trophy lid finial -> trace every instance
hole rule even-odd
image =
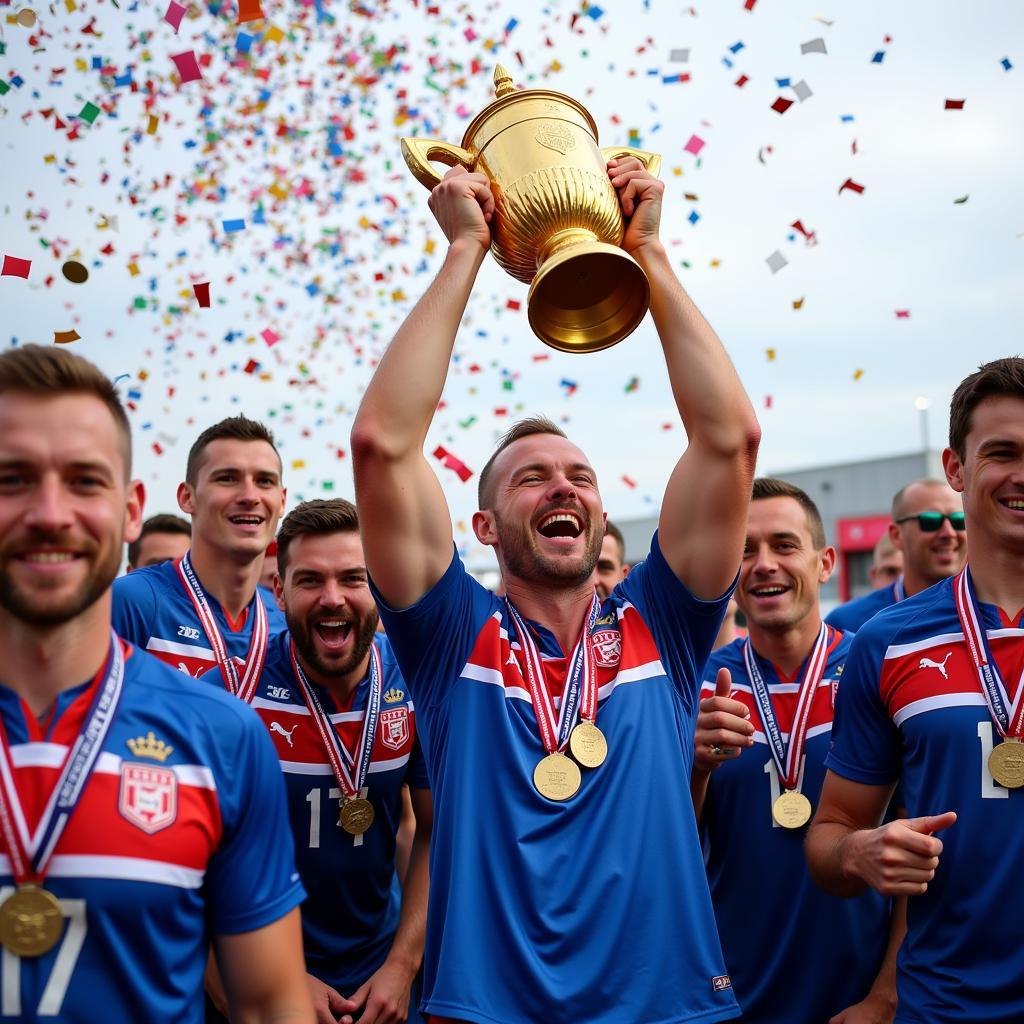
[[[512,77],[503,65],[499,64],[495,67],[493,78],[495,89],[496,98],[499,99],[516,91]]]

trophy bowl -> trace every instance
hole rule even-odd
[[[402,138],[402,154],[413,175],[430,190],[443,179],[431,161],[481,172],[489,179],[496,207],[490,227],[493,258],[514,278],[530,285],[527,303],[530,326],[543,343],[565,352],[588,352],[610,347],[629,335],[643,319],[649,304],[649,283],[640,265],[620,247],[625,229],[617,194],[609,179],[606,164],[611,159],[633,155],[654,175],[660,170],[660,155],[628,147],[598,147],[596,126],[589,112],[573,98],[547,89],[516,90],[507,71],[499,64],[494,73],[496,99],[472,120],[459,147],[436,139]]]

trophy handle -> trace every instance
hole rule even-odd
[[[432,189],[441,182],[442,176],[429,161],[436,160],[450,167],[461,166],[471,171],[476,155],[461,148],[439,140],[412,138],[401,138],[401,151],[407,165],[412,173],[421,184],[428,189]]]
[[[604,147],[599,151],[606,162],[617,158],[629,156],[637,158],[652,175],[657,176],[661,165],[661,155],[631,147],[613,147]]]

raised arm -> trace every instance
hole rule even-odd
[[[645,171],[635,158],[626,158],[609,163],[613,185],[618,189],[624,215],[630,219],[623,246],[645,270],[651,285],[651,312],[661,340],[674,397],[689,443],[672,473],[664,496],[659,523],[659,540],[663,554],[676,575],[698,598],[709,599],[720,596],[732,581],[740,564],[760,430],[753,408],[718,337],[681,286],[672,269],[658,234],[664,185]]]
[[[441,271],[408,316],[385,353],[367,389],[354,422],[351,441],[356,491],[366,563],[375,584],[388,605],[403,608],[415,602],[441,578],[452,557],[452,533],[450,516],[441,486],[422,452],[427,433],[443,391],[456,334],[478,272],[491,241],[488,224],[495,206],[486,177],[455,167],[431,193],[429,205],[450,243]]]

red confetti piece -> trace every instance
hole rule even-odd
[[[735,86],[742,88],[749,80],[748,76],[745,74],[741,74],[735,83]]]
[[[442,462],[445,468],[453,470],[459,477],[462,482],[467,482],[473,475],[473,471],[463,462],[442,446],[438,446],[432,454],[436,458]]]
[[[962,110],[966,101],[963,99],[960,100],[946,99],[944,109],[949,110]]]
[[[18,277],[24,279],[28,279],[32,260],[23,259],[5,254],[2,267],[0,270],[0,276],[7,276]]]
[[[80,335],[73,329],[66,331],[54,331],[54,344],[65,344],[80,340]]]
[[[193,286],[194,293],[200,307],[206,308],[210,308],[210,286],[209,282],[195,283]]]
[[[866,187],[855,182],[849,177],[841,186],[839,190],[839,195],[845,190],[849,190],[859,194],[863,193]]]
[[[770,107],[781,115],[784,113],[793,105],[793,101],[780,96],[776,100]]]
[[[268,328],[261,332],[261,336],[268,346],[271,347],[280,340],[280,336],[270,328]]]
[[[182,19],[187,12],[187,8],[174,0],[170,0],[170,2],[164,16],[164,20],[173,27],[176,34],[179,30]]]
[[[516,311],[520,310],[521,306],[520,300],[508,299],[506,305],[507,309]]]
[[[256,360],[250,359],[244,368],[244,372],[248,374],[253,374],[259,369],[260,365]]]
[[[630,477],[626,475],[622,475],[621,479],[624,484],[631,489],[635,489],[637,485],[635,480]]]
[[[896,318],[901,319],[910,319],[910,310],[896,310],[895,312]]]
[[[255,20],[263,19],[265,16],[259,0],[239,0],[239,6],[237,23],[240,24]]]
[[[182,83],[183,84],[202,79],[202,76],[194,50],[188,51],[170,56],[175,65]]]
[[[744,5],[745,10],[752,12],[758,0],[745,0]]]

